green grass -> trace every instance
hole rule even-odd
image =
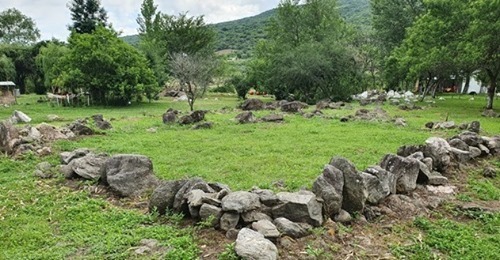
[[[395,153],[398,147],[404,144],[421,144],[430,136],[450,137],[459,131],[427,131],[422,126],[429,121],[443,121],[447,116],[458,123],[480,120],[485,135],[499,134],[500,122],[496,119],[479,117],[484,101],[478,98],[474,101],[447,98],[422,111],[402,111],[392,106],[384,106],[391,116],[402,116],[408,121],[408,128],[395,127],[390,123],[352,122],[340,123],[338,118],[355,112],[357,105],[351,110],[330,110],[324,112],[337,119],[326,119],[318,118],[306,119],[299,115],[286,115],[284,124],[262,123],[239,126],[233,119],[239,111],[221,112],[222,107],[235,108],[238,102],[235,96],[212,95],[205,99],[201,99],[195,104],[195,108],[211,110],[206,119],[215,123],[214,129],[205,130],[191,130],[188,126],[162,125],[161,116],[169,107],[187,112],[187,103],[164,99],[151,103],[143,103],[121,108],[109,107],[53,107],[46,103],[36,103],[37,96],[24,96],[19,99],[20,104],[10,107],[0,107],[0,119],[6,119],[15,110],[21,110],[33,118],[33,125],[45,122],[48,114],[56,114],[65,120],[53,124],[64,125],[78,118],[89,117],[98,113],[109,119],[113,118],[113,128],[102,135],[70,141],[60,141],[53,145],[56,154],[44,159],[54,164],[58,162],[57,152],[85,147],[112,154],[123,153],[135,153],[149,156],[153,162],[156,174],[162,179],[174,179],[195,176],[227,184],[234,189],[249,189],[254,186],[273,189],[273,182],[283,180],[288,190],[295,190],[301,187],[310,187],[315,179],[332,156],[339,155],[350,159],[361,170],[370,165],[375,164],[387,153]],[[138,211],[119,208],[104,199],[93,196],[84,190],[77,191],[64,185],[62,178],[51,180],[37,180],[32,175],[34,166],[43,159],[28,155],[23,159],[16,161],[0,156],[0,259],[40,258],[45,259],[70,258],[106,258],[119,259],[136,257],[130,249],[139,245],[140,240],[146,238],[158,239],[163,247],[169,248],[166,257],[170,259],[190,259],[198,257],[199,252],[191,229],[182,229],[170,221]],[[498,199],[498,182],[492,179],[491,183],[471,184],[477,189],[477,193],[484,193],[488,199]],[[425,243],[426,248],[436,248],[453,257],[455,251],[439,247],[433,243]],[[432,222],[438,228],[444,227],[450,223]],[[402,248],[401,254],[413,255],[411,251]],[[258,111],[257,116],[267,115],[270,111]],[[489,245],[490,237],[486,236],[482,241]],[[147,132],[151,128],[157,128],[156,133]],[[469,198],[477,198],[472,193]],[[466,241],[473,238],[465,236]],[[470,250],[464,253],[476,253]]]

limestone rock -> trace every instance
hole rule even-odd
[[[399,193],[407,193],[412,191],[416,188],[418,175],[420,170],[420,166],[418,161],[414,159],[401,157],[396,155],[388,154],[383,158],[381,163],[381,167],[390,172],[394,174],[396,179],[396,191]]]
[[[368,193],[363,182],[363,179],[361,175],[356,169],[354,165],[348,160],[344,158],[340,157],[334,157],[329,164],[343,172],[344,179],[343,196],[342,205],[342,209],[352,213],[359,211],[362,211],[365,205],[366,199],[368,197]]]
[[[237,115],[235,119],[241,124],[252,123],[256,121],[256,120],[252,112],[250,111],[246,111]]]
[[[31,122],[32,119],[24,113],[20,111],[15,110],[12,115],[11,120],[14,123],[27,123]]]
[[[284,119],[283,115],[279,114],[269,114],[269,115],[262,117],[262,121],[267,122],[283,122],[284,120]]]
[[[69,166],[71,166],[74,173],[83,178],[89,180],[98,180],[101,176],[100,170],[102,166],[107,162],[108,156],[104,155],[97,155],[90,153],[85,156],[70,161]]]
[[[433,159],[434,166],[437,170],[441,172],[445,171],[448,166],[450,165],[451,161],[450,152],[452,147],[448,143],[445,139],[440,138],[436,137],[433,137],[426,140],[426,144],[424,148],[424,155]]]
[[[235,248],[236,254],[240,257],[244,259],[255,260],[273,260],[278,259],[278,251],[276,246],[269,240],[265,239],[263,235],[257,232],[247,228],[243,228],[239,233],[235,244]]]
[[[243,104],[239,107],[243,110],[248,110],[246,111],[253,110],[260,110],[264,109],[264,103],[262,100],[258,99],[248,99],[243,102]]]
[[[307,104],[301,102],[295,101],[291,101],[293,102],[288,102],[281,104],[281,111],[291,113],[296,113],[300,111],[304,108],[308,108]]]
[[[183,116],[179,119],[179,124],[184,125],[192,124],[200,122],[204,120],[205,119],[205,115],[207,112],[208,111],[200,110],[196,110],[198,111],[194,111],[187,115]]]
[[[152,162],[148,157],[140,155],[129,155],[124,154],[120,155],[116,155],[110,158],[106,161],[101,169],[101,176],[102,182],[108,185],[121,196],[128,197],[138,196],[149,190],[156,188],[159,183],[158,179],[154,175]]]
[[[266,214],[257,210],[253,210],[253,211],[246,212],[241,214],[241,217],[245,223],[251,223],[256,222],[262,220],[267,220],[272,221],[272,218]]]
[[[164,124],[171,124],[175,123],[177,119],[177,115],[176,113],[172,111],[168,111],[162,115],[162,119]]]
[[[176,180],[174,181],[168,181],[161,184],[154,190],[149,202],[149,211],[152,212],[157,211],[159,214],[164,215],[168,209],[173,209],[174,201],[176,195],[183,185],[186,184],[187,180]]]
[[[267,238],[276,238],[280,236],[280,234],[278,230],[274,224],[269,220],[259,220],[261,221],[253,222],[252,224],[252,228],[263,235]]]
[[[174,198],[173,206],[172,207],[173,211],[178,212],[186,212],[190,209],[188,209],[187,199],[185,195],[188,194],[191,190],[198,189],[203,191],[207,193],[212,193],[216,192],[209,186],[210,185],[200,178],[190,178],[192,179],[187,180],[177,192]]]
[[[312,229],[312,226],[308,225],[309,224],[301,223],[301,224],[293,222],[287,219],[287,218],[282,217],[274,220],[274,224],[275,224],[279,232],[286,236],[288,236],[294,238],[301,238],[306,236],[310,234],[310,229]]]
[[[260,202],[266,206],[271,207],[275,206],[279,203],[279,199],[278,198],[274,192],[270,190],[256,189],[252,189],[252,191],[251,192],[256,194],[259,196]]]
[[[367,169],[363,172],[361,174],[365,188],[368,192],[367,201],[372,204],[377,204],[383,199],[388,196],[392,193],[395,194],[396,192],[396,179],[394,174],[381,168],[382,167],[375,166]]]
[[[337,222],[344,223],[348,223],[352,221],[353,219],[351,215],[346,211],[345,210],[341,210],[334,218],[335,221]]]
[[[212,205],[206,204],[204,204],[200,207],[199,214],[201,220],[206,220],[210,218],[211,217],[213,217],[212,227],[213,226],[219,225],[218,224],[222,215],[222,209],[218,207]]]
[[[281,202],[280,205],[273,207],[272,210],[273,216],[276,218],[285,217],[292,221],[297,222],[301,222],[310,224],[316,227],[320,226],[323,222],[322,208],[322,204],[318,200],[316,196],[312,192],[302,191],[297,193],[282,192],[277,194],[277,195]]]
[[[342,198],[344,183],[344,177],[342,172],[338,169],[330,165],[325,165],[322,175],[319,176],[313,184],[313,191],[316,196],[323,199],[323,209],[325,215],[331,217],[338,213],[342,206]]]
[[[220,228],[225,231],[236,228],[240,219],[240,214],[236,213],[226,212],[221,216],[220,221]]]
[[[91,152],[89,149],[85,148],[80,148],[70,152],[63,152],[60,154],[61,162],[66,165],[70,163],[72,160],[83,157],[90,153]]]

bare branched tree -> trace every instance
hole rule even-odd
[[[218,64],[217,60],[214,57],[197,55],[188,55],[184,53],[176,53],[171,55],[170,68],[172,75],[179,81],[182,88],[186,93],[191,111],[194,111],[194,103],[197,98],[203,96],[212,80],[217,68]]]

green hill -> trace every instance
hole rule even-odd
[[[258,41],[266,37],[265,27],[268,22],[276,13],[276,9],[272,9],[258,15],[244,18],[232,21],[224,22],[211,25],[218,34],[217,50],[236,50],[243,57],[248,56],[250,52]],[[347,22],[353,24],[358,28],[363,30],[370,27],[371,16],[369,0],[338,0],[339,9],[341,14]],[[139,40],[137,35],[121,37],[127,42],[133,45],[137,44]]]

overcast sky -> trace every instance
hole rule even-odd
[[[162,13],[171,14],[177,14],[188,11],[190,15],[198,16],[204,14],[206,23],[216,23],[224,21],[228,21],[255,15],[267,10],[277,7],[279,0],[156,0],[155,2]],[[24,14],[32,18],[41,32],[42,39],[47,39],[56,38],[65,41],[69,33],[66,27],[71,23],[69,9],[66,7],[70,0],[0,0],[0,11],[13,7],[19,10]],[[137,33],[137,27],[136,19],[139,13],[142,0],[101,0],[101,4],[108,13],[108,22],[112,23],[115,30],[122,31],[122,35],[129,35]]]

